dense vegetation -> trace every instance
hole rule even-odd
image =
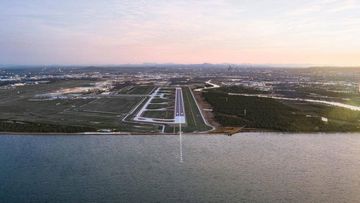
[[[235,93],[252,94],[263,94],[267,93],[267,92],[255,89],[250,87],[240,86],[224,86],[217,89],[218,91]]]
[[[293,102],[286,103],[276,100],[268,98],[249,97],[241,96],[230,96],[223,90],[205,91],[203,95],[208,103],[212,105],[214,110],[215,116],[218,122],[225,126],[240,126],[250,128],[256,128],[266,130],[271,130],[289,132],[331,132],[354,131],[360,131],[359,124],[360,116],[359,112],[336,107],[300,102],[297,103]],[[328,122],[321,121],[321,117],[327,118]]]
[[[89,127],[76,126],[54,125],[55,124],[38,123],[28,122],[18,121],[0,120],[0,131],[3,132],[42,132],[65,133],[69,133],[88,132],[92,132],[96,131],[96,129]]]

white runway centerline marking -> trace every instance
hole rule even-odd
[[[175,123],[182,123],[182,124],[186,123],[185,114],[184,104],[183,97],[182,89],[179,87],[176,88],[175,97]]]

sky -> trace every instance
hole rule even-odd
[[[346,66],[360,65],[360,0],[205,0],[63,0],[0,0],[0,64],[21,64],[25,65],[46,64],[109,64],[174,63],[190,64],[197,63],[237,63],[266,64],[304,64]]]

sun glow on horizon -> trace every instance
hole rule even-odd
[[[178,63],[225,63],[284,64],[314,64],[360,66],[360,11],[360,0],[317,0],[275,1],[219,0],[197,1],[193,0],[177,1],[170,0],[144,1],[87,1],[83,0],[77,1],[11,1],[5,0],[0,2],[0,64],[117,64],[150,62],[165,63],[169,62]]]

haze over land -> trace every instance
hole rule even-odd
[[[189,0],[181,1],[165,0],[149,1],[67,1],[11,1],[5,0],[0,2],[0,64],[118,64],[151,62],[164,63],[201,63],[205,62],[216,63],[291,64],[306,64],[344,66],[360,65],[360,11],[360,2],[355,0],[320,0],[310,1],[306,0],[286,1],[250,1],[220,0],[199,1]]]

